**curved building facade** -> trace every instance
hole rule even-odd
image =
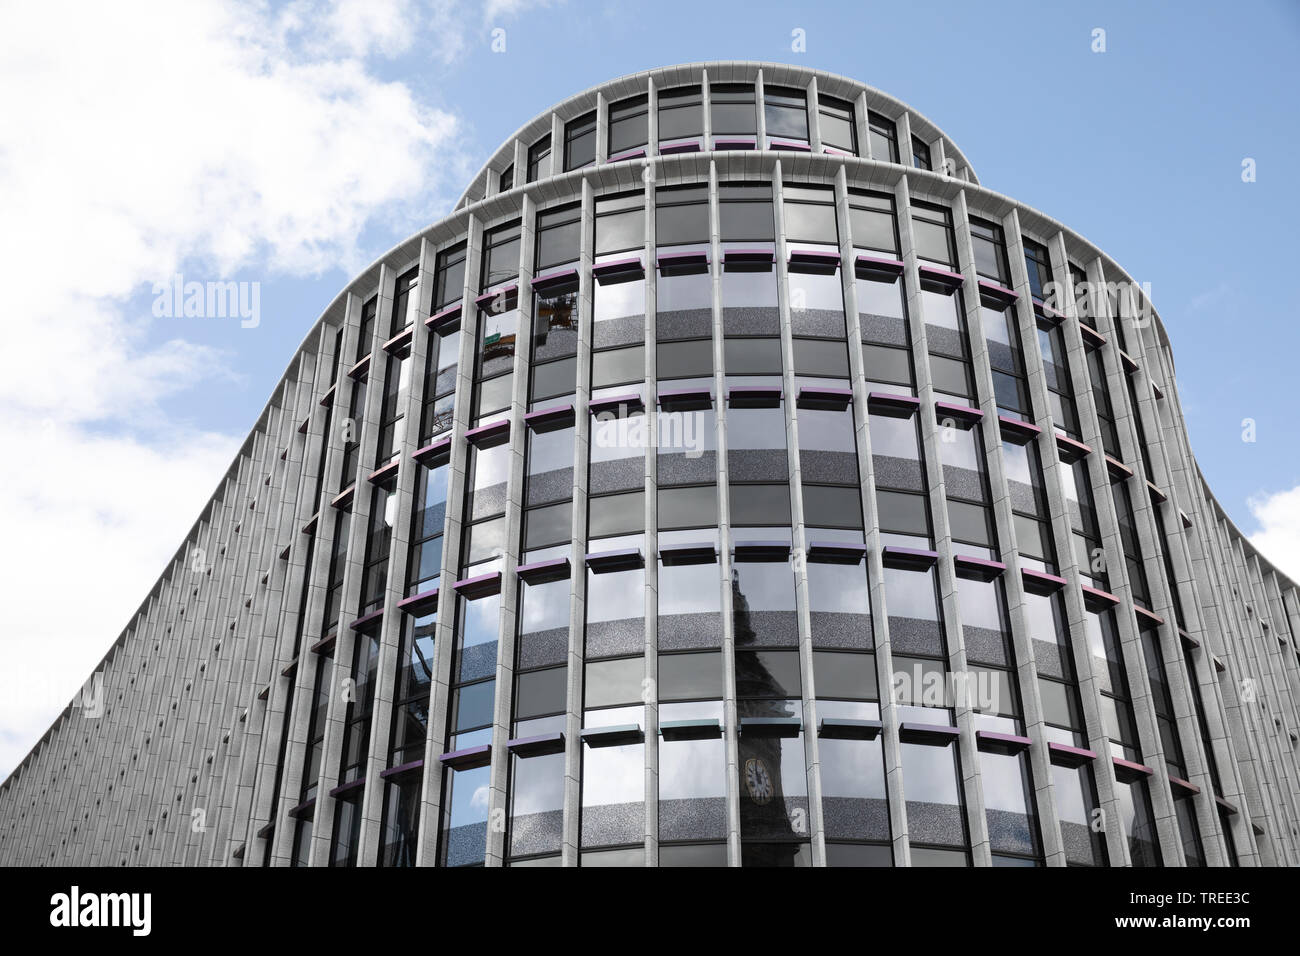
[[[1206,489],[1187,441],[1165,326],[1125,271],[1074,231],[981,184],[961,151],[931,121],[886,95],[840,76],[783,65],[727,62],[678,66],[624,77],[579,94],[520,128],[477,175],[451,215],[397,246],[352,282],[316,322],[192,532],[92,679],[0,790],[0,859],[7,863],[250,865],[1260,865],[1299,861],[1297,589],[1247,543]]]

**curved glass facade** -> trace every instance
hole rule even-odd
[[[719,64],[644,73],[581,95],[528,125],[487,164],[456,213],[395,249],[347,288],[309,337],[190,540],[96,676],[107,703],[102,721],[71,708],[0,792],[0,853],[12,860],[266,865],[1057,866],[1229,865],[1298,862],[1296,587],[1252,552],[1202,485],[1185,438],[1165,332],[1139,290],[1100,252],[1036,211],[980,187],[954,145],[917,114],[852,81],[791,67]],[[107,804],[113,824],[66,837],[89,801]],[[200,801],[210,815],[202,832],[181,825]]]

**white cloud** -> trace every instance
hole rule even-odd
[[[0,675],[18,675],[28,690],[18,693],[0,676],[0,778],[8,773],[86,677],[164,568],[232,458],[243,436],[213,434],[168,419],[161,403],[188,388],[212,388],[241,374],[233,356],[177,338],[160,344],[148,338],[152,317],[127,310],[130,297],[181,270],[192,280],[314,274],[336,266],[354,272],[376,252],[358,247],[358,238],[374,220],[401,233],[413,231],[453,200],[470,172],[456,116],[424,104],[406,84],[377,77],[372,62],[426,48],[445,60],[461,54],[476,31],[485,34],[482,6],[441,2],[421,7],[407,0],[297,0],[276,10],[257,2],[143,0],[132,4],[39,3],[0,6],[0,209],[0,262],[7,294],[0,338],[6,373],[0,377],[0,540],[0,600],[10,610],[0,640]]]
[[[1251,542],[1265,558],[1294,580],[1300,581],[1300,486],[1288,490],[1253,497],[1247,502],[1252,515],[1260,527],[1259,531],[1249,536]]]

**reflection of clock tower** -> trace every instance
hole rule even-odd
[[[781,777],[781,737],[748,735],[742,732],[739,737],[740,810],[742,839],[788,841],[803,840],[805,836],[795,832],[788,814]],[[779,693],[776,681],[756,654],[736,654],[736,684],[738,692],[738,713],[740,717],[787,718],[797,716],[789,701],[780,699],[761,699],[761,695]],[[733,569],[732,590],[734,632],[737,651],[756,649],[757,635],[747,599],[740,590],[738,576]],[[794,850],[790,850],[790,861],[784,865],[793,865]]]

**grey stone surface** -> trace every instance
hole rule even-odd
[[[511,821],[510,842],[510,855],[521,856],[559,851],[562,839],[563,810],[551,810],[513,817]]]
[[[685,310],[659,311],[656,315],[656,333],[658,341],[667,341],[704,338],[709,338],[712,334],[712,309],[689,309]]]
[[[803,482],[847,485],[856,487],[858,483],[858,464],[856,452],[848,452],[809,450],[800,449],[800,465]],[[805,494],[810,493],[805,488]]]
[[[892,651],[896,654],[931,656],[944,656],[943,633],[937,621],[902,617],[889,615],[890,640]]]
[[[660,841],[722,839],[726,836],[727,824],[726,801],[724,797],[713,798],[661,799],[659,803],[659,837]]]
[[[658,619],[658,647],[660,652],[720,647],[723,638],[721,615],[717,613],[694,613],[690,614],[660,615]]]
[[[850,840],[877,840],[886,841],[890,839],[888,805],[886,800],[878,798],[866,798],[823,796],[822,805],[825,818],[826,834],[828,838]]]
[[[645,462],[643,454],[617,460],[592,463],[590,467],[589,480],[589,493],[594,494],[641,489],[644,485],[644,474]]]
[[[965,842],[965,831],[960,808],[949,804],[938,804],[907,799],[906,806],[909,836],[914,843],[961,847]]]
[[[730,480],[738,482],[779,482],[787,480],[789,473],[788,453],[783,449],[729,449],[727,455],[727,463]]]
[[[1006,643],[1008,639],[999,630],[963,624],[962,631],[966,649],[967,661],[1002,666],[1012,663],[1006,659]]]
[[[592,347],[598,349],[632,344],[644,341],[645,316],[640,314],[593,322]]]
[[[644,649],[645,635],[645,626],[643,618],[638,617],[612,621],[588,622],[586,628],[586,653],[588,658],[611,657],[639,653]]]
[[[844,649],[869,650],[874,646],[871,617],[867,615],[839,612],[831,612],[812,610],[810,616],[812,642],[815,647],[830,649],[835,648]]]
[[[778,309],[766,307],[731,307],[723,307],[723,327],[725,335],[750,336],[778,335],[780,331],[780,314]]]
[[[717,479],[717,456],[715,451],[703,451],[695,458],[685,453],[660,453],[657,457],[657,471],[658,481],[661,487],[666,486],[707,483],[715,483]]]
[[[904,346],[909,344],[906,333],[906,324],[903,319],[867,313],[859,313],[859,317],[863,341],[879,344],[884,344]]]
[[[966,468],[944,465],[943,470],[945,485],[945,490],[948,497],[975,502],[987,502],[987,496],[982,478],[979,472]]]
[[[641,842],[644,838],[645,824],[645,810],[643,802],[635,802],[582,807],[581,838],[583,848],[599,847]]]
[[[526,507],[532,507],[540,505],[557,503],[572,498],[574,489],[573,476],[573,469],[569,467],[540,473],[530,476],[526,483]]]
[[[837,339],[843,341],[846,330],[844,312],[836,310],[808,308],[799,311],[792,310],[792,318],[793,334],[797,336]]]
[[[916,491],[923,490],[922,470],[919,461],[915,459],[878,455],[872,455],[877,487],[882,488]]]
[[[567,626],[529,633],[521,634],[518,641],[519,665],[520,669],[529,669],[564,663],[568,653],[569,632]]]

